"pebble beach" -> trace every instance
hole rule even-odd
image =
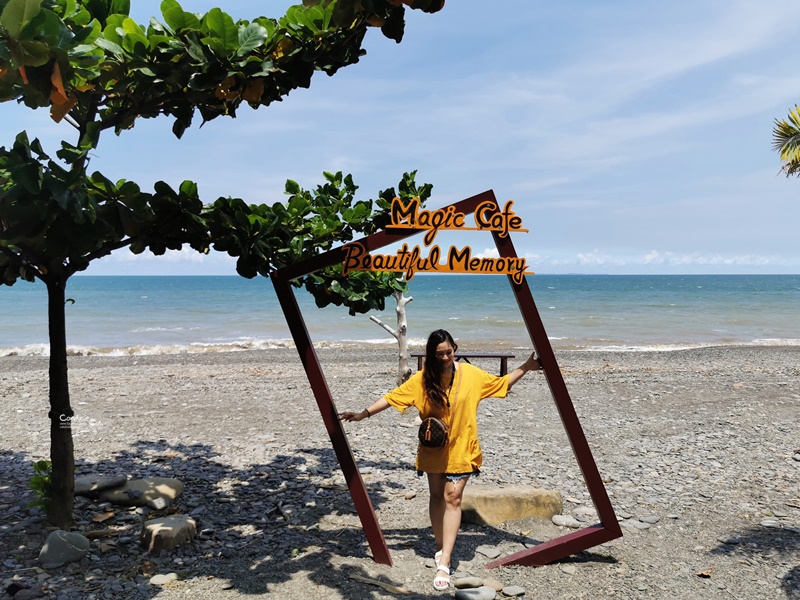
[[[84,560],[46,569],[37,559],[50,529],[38,510],[27,506],[34,498],[28,487],[33,462],[49,456],[46,356],[0,357],[0,556],[0,578],[6,598],[116,599],[239,598],[367,599],[455,597],[456,590],[433,591],[433,541],[427,516],[427,485],[414,474],[416,415],[389,411],[345,428],[394,561],[392,568],[374,562],[296,351],[290,347],[256,351],[122,356],[72,356],[69,363],[77,473],[176,478],[185,483],[185,492],[166,511],[117,507],[99,499],[75,498],[76,532],[108,531],[93,540]],[[485,568],[492,559],[568,533],[569,529],[550,520],[526,518],[494,526],[463,524],[455,549],[455,580],[471,577],[492,581],[524,598],[681,598],[796,599],[800,591],[800,346],[720,346],[663,352],[557,351],[555,355],[622,529],[624,536],[548,566]],[[566,516],[591,526],[592,504],[542,373],[529,373],[506,398],[483,401],[478,418],[484,457],[483,473],[468,486],[528,486],[561,492]],[[318,353],[339,410],[360,410],[394,386],[398,359],[393,349],[318,348]],[[191,515],[197,523],[197,538],[170,550],[147,554],[138,544],[143,520],[168,512]],[[478,366],[496,372],[498,361],[475,361]],[[521,349],[510,366],[525,360]]]

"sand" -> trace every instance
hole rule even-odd
[[[432,555],[425,481],[414,476],[414,415],[390,411],[346,428],[394,560],[394,567],[378,566],[372,558],[300,362],[293,348],[232,353],[70,358],[71,397],[77,418],[74,432],[79,471],[176,476],[188,485],[175,509],[198,513],[201,538],[166,555],[148,558],[131,539],[103,551],[93,541],[92,557],[69,569],[48,571],[44,589],[64,597],[201,598],[266,596],[278,598],[395,598],[382,588],[356,581],[351,575],[382,580],[410,590],[409,598],[450,597],[432,590],[433,571],[424,565]],[[460,574],[487,577],[525,589],[527,598],[799,598],[800,588],[800,347],[720,347],[667,352],[614,352],[562,351],[555,354],[625,536],[554,565],[485,570],[484,547],[506,554],[523,549],[525,541],[550,539],[568,532],[546,521],[522,520],[495,527],[464,525],[454,553]],[[530,373],[507,398],[484,401],[478,415],[485,463],[482,475],[468,485],[524,485],[561,491],[567,514],[592,506],[542,374]],[[47,358],[39,357],[0,357],[1,446],[0,549],[13,559],[0,564],[0,576],[6,583],[13,574],[34,585],[36,557],[48,531],[27,506],[31,462],[48,456]],[[393,386],[397,366],[394,350],[325,348],[318,351],[339,409],[360,410]],[[97,527],[90,517],[104,507],[78,505],[79,531]],[[179,579],[162,585],[147,584],[152,573],[174,573]],[[124,536],[136,528],[122,520],[118,525]],[[497,360],[475,363],[494,372]]]

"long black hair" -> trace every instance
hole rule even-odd
[[[447,392],[441,384],[441,377],[443,373],[441,364],[436,355],[437,347],[444,342],[448,342],[452,345],[454,353],[457,349],[457,345],[450,333],[443,329],[439,329],[432,332],[429,337],[426,344],[426,352],[425,365],[423,371],[423,389],[428,398],[435,404],[441,407],[445,405],[447,398]]]

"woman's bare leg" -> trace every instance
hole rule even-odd
[[[428,474],[429,484],[431,494],[429,508],[432,526],[436,540],[437,550],[441,550],[440,564],[449,567],[452,553],[461,521],[461,502],[468,477],[463,478],[455,483],[448,481],[444,474]]]
[[[443,546],[443,526],[445,510],[445,501],[444,499],[446,479],[444,474],[428,473],[428,478],[430,495],[429,500],[429,514],[436,544],[436,552],[442,550]]]

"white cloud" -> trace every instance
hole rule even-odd
[[[285,179],[295,179],[306,189],[322,183],[322,170],[352,172],[364,198],[395,184],[404,170],[419,169],[417,181],[434,183],[432,206],[442,206],[490,188],[502,199],[511,198],[531,235],[513,236],[518,252],[536,250],[534,269],[576,272],[701,269],[713,271],[800,268],[794,224],[800,221],[799,182],[778,178],[779,160],[770,147],[771,123],[799,100],[800,80],[791,51],[800,12],[797,0],[704,0],[657,3],[597,3],[572,0],[540,7],[525,0],[509,0],[505,8],[517,17],[502,26],[503,34],[475,40],[493,9],[474,0],[458,0],[436,15],[415,15],[402,45],[384,42],[374,30],[368,38],[368,57],[331,78],[317,74],[309,90],[295,90],[285,101],[257,111],[242,108],[236,120],[221,118],[188,132],[180,142],[171,138],[169,119],[147,120],[119,137],[105,135],[91,165],[113,178],[137,180],[145,190],[160,178],[174,185],[184,179],[197,180],[203,199],[237,195],[250,202],[281,202]],[[122,252],[97,262],[106,270],[197,269],[234,270],[227,257],[178,254],[159,259]],[[54,154],[62,134],[69,140],[72,131],[53,124],[45,113],[7,104],[0,106],[0,144],[7,145],[22,126],[45,140],[46,149]],[[267,12],[280,15],[286,4],[242,0],[228,11],[240,17]],[[141,14],[159,14],[158,0],[143,0],[135,6]],[[195,0],[187,10],[203,11],[213,6],[212,0]],[[487,247],[480,256],[497,256],[496,249]],[[474,248],[490,243],[482,236]]]
[[[688,265],[705,266],[717,266],[760,267],[774,265],[783,265],[783,260],[779,257],[744,254],[740,255],[726,255],[715,253],[701,253],[697,252],[686,254],[667,251],[663,252],[651,251],[638,260],[638,264],[653,265],[684,266]]]

